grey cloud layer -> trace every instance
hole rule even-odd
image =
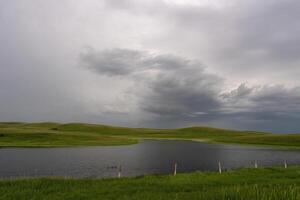
[[[200,5],[188,4],[180,5],[163,1],[146,1],[146,7],[140,1],[132,0],[128,0],[121,5],[114,1],[108,0],[107,4],[114,9],[130,13],[134,16],[148,16],[161,21],[166,33],[160,37],[150,41],[149,43],[160,46],[168,52],[173,52],[188,53],[195,57],[201,56],[210,67],[226,76],[234,74],[233,78],[240,81],[246,78],[254,83],[257,79],[261,82],[268,83],[269,78],[278,83],[284,81],[296,85],[300,83],[296,78],[300,73],[299,65],[300,61],[299,55],[300,53],[300,28],[298,25],[298,20],[300,16],[300,2],[296,0],[277,0],[255,1],[251,0],[241,1],[234,0],[229,2],[219,1],[225,5],[218,8],[210,5]],[[296,77],[288,81],[287,77]],[[265,71],[269,72],[266,77]]]
[[[252,88],[248,87],[244,84],[242,84],[236,89],[228,93],[221,95],[227,104],[229,112],[234,113],[238,113],[247,112],[249,115],[249,117],[253,117],[253,119],[260,119],[259,116],[263,115],[270,116],[261,120],[272,120],[272,118],[288,117],[295,118],[300,118],[300,87],[292,88],[286,88],[283,86],[257,86]]]
[[[300,48],[300,0],[221,0],[215,1],[201,0],[121,0],[64,0],[60,1],[46,0],[10,0],[0,2],[0,121],[59,121],[64,122],[77,121],[95,123],[103,123],[127,126],[175,127],[193,125],[209,125],[222,127],[261,130],[300,132],[299,124]]]
[[[110,49],[112,50],[99,51],[89,50],[81,55],[82,63],[89,69],[96,72],[101,75],[108,76],[116,80],[121,77],[127,79],[134,80],[139,87],[131,88],[131,94],[136,96],[139,108],[145,112],[153,114],[151,119],[156,125],[159,121],[165,123],[173,121],[173,123],[188,122],[193,122],[228,121],[232,121],[239,118],[239,124],[246,124],[254,121],[261,123],[266,121],[287,120],[295,120],[300,118],[300,88],[295,88],[289,89],[282,86],[259,86],[249,87],[244,84],[229,92],[225,92],[223,87],[224,79],[212,74],[206,73],[200,62],[172,55],[154,54],[145,51],[141,51],[125,49]]]

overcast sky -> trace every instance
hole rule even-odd
[[[137,127],[170,128],[200,125],[239,129],[281,132],[300,132],[300,25],[300,1],[295,0],[132,0],[9,0],[0,2],[0,121],[29,121],[85,122]]]

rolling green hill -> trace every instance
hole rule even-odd
[[[178,129],[156,129],[134,128],[118,127],[94,124],[72,123],[67,124],[51,123],[22,123],[2,122],[0,125],[0,146],[5,147],[43,147],[66,146],[87,146],[110,145],[124,145],[137,143],[141,139],[168,139],[191,140],[208,142],[213,143],[225,143],[251,145],[267,145],[291,148],[300,148],[300,134],[276,134],[248,131],[241,131],[221,129],[205,127],[194,127]]]

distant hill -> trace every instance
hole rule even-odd
[[[66,146],[86,146],[109,145],[124,145],[137,143],[141,139],[167,139],[190,140],[214,143],[227,143],[234,144],[274,146],[293,148],[300,148],[300,134],[275,134],[251,131],[242,131],[205,127],[192,127],[176,129],[157,129],[120,127],[96,124],[76,123],[72,123],[64,124],[47,122],[41,123],[4,122],[0,122],[0,146],[5,147],[17,146],[28,147],[43,147]]]

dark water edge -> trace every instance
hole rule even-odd
[[[255,160],[259,166],[283,166],[285,160],[290,165],[300,165],[300,151],[290,150],[284,150],[261,147],[256,147],[233,145],[211,144],[189,141],[155,140],[144,140],[137,144],[125,146],[58,148],[4,148],[0,149],[0,178],[40,177],[73,177],[80,178],[84,177],[99,178],[117,177],[119,166],[122,166],[122,176],[136,176],[154,174],[172,174],[175,162],[177,165],[177,172],[210,171],[217,171],[220,160],[223,170],[228,170],[243,167],[254,167]]]

